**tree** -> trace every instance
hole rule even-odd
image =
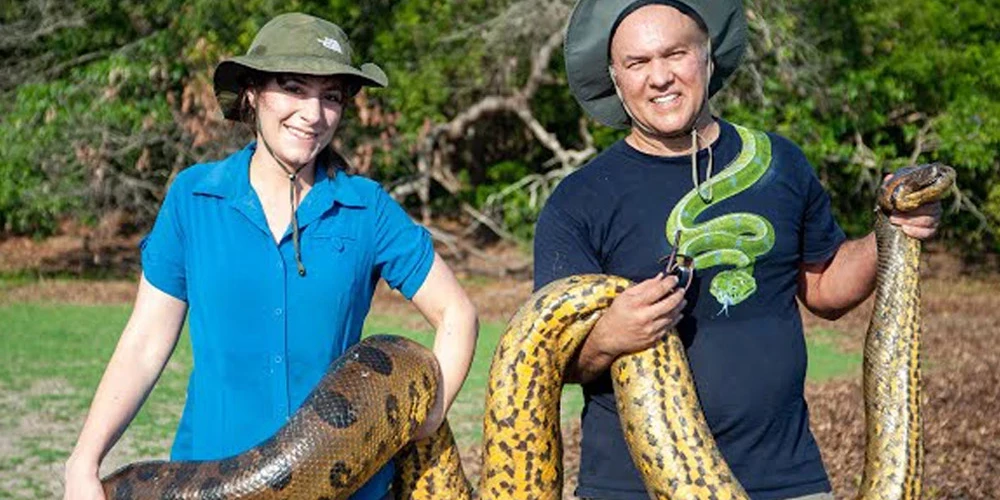
[[[390,74],[389,88],[359,94],[338,135],[336,144],[351,161],[428,221],[432,214],[462,220],[468,231],[528,242],[542,201],[561,178],[623,134],[588,121],[567,90],[560,43],[572,0],[464,0],[186,1],[112,2],[108,0],[30,1],[0,6],[0,141],[0,227],[4,232],[47,234],[60,219],[79,213],[91,221],[113,212],[130,214],[137,229],[148,226],[171,177],[196,161],[222,157],[250,138],[247,130],[223,122],[212,95],[211,72],[220,59],[244,51],[259,28],[277,13],[298,9],[334,20],[347,29],[359,61],[376,61]],[[712,105],[729,120],[781,133],[801,145],[833,197],[838,218],[855,236],[869,229],[872,192],[884,173],[911,162],[944,161],[959,170],[959,186],[949,208],[945,238],[968,249],[1000,249],[995,230],[1000,224],[1000,39],[999,1],[867,0],[846,3],[746,0],[752,42],[743,67]],[[454,246],[459,241],[437,228],[438,238]]]

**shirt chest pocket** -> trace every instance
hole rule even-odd
[[[362,244],[356,237],[336,228],[319,228],[308,240],[308,244],[303,246],[303,260],[310,276],[323,279],[331,279],[341,283],[358,283],[360,278],[368,274],[366,252]]]
[[[328,232],[325,233],[319,232],[312,237],[316,240],[316,250],[320,252],[324,252],[328,254],[343,254],[347,249],[352,249],[356,244],[355,238],[350,236]]]

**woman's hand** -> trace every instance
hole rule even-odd
[[[84,467],[80,465],[71,457],[66,465],[65,474],[65,487],[63,500],[106,500],[96,466],[90,467]]]

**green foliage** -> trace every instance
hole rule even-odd
[[[67,215],[96,220],[112,209],[134,214],[140,227],[150,222],[166,185],[177,170],[199,160],[222,157],[247,138],[221,129],[209,110],[211,73],[219,59],[244,51],[259,28],[275,14],[298,9],[336,21],[349,33],[357,61],[378,62],[390,76],[390,87],[366,93],[365,108],[377,121],[349,112],[337,138],[346,154],[369,146],[372,176],[390,186],[413,178],[420,142],[430,125],[447,122],[487,95],[511,96],[526,81],[531,57],[546,37],[544,16],[564,16],[572,1],[486,0],[351,0],[147,1],[73,0],[57,11],[42,11],[41,2],[0,4],[0,55],[5,67],[0,83],[0,232],[47,234]],[[948,204],[943,237],[964,248],[1000,250],[996,232],[1000,222],[1000,97],[1000,0],[916,0],[833,2],[747,0],[752,44],[743,68],[713,102],[717,113],[732,121],[783,134],[801,146],[832,195],[837,217],[853,236],[869,230],[871,194],[883,174],[910,162],[943,161],[958,169],[961,195]],[[555,168],[551,151],[543,147],[511,113],[483,114],[441,158],[465,184],[457,199],[434,186],[435,210],[458,213],[460,199],[492,213],[520,238],[529,238],[545,190],[509,192],[499,206],[489,206],[508,185]],[[566,148],[580,148],[586,141],[580,129],[581,111],[568,92],[560,53],[551,58],[548,78],[530,100],[531,113]],[[625,134],[587,121],[586,130],[600,150]],[[201,141],[191,119],[217,132],[213,140]]]
[[[801,145],[832,195],[836,216],[852,236],[870,231],[872,194],[883,175],[910,163],[912,157],[918,162],[941,161],[957,168],[962,196],[945,203],[949,208],[942,233],[947,241],[963,244],[965,249],[1000,249],[996,232],[1000,224],[1000,212],[988,201],[996,189],[1000,167],[1000,130],[997,126],[1000,88],[1000,22],[994,14],[1000,6],[997,0],[987,2],[923,0],[869,0],[845,3],[794,1],[751,4],[750,8],[761,16],[751,20],[753,47],[751,62],[757,75],[742,70],[721,100],[724,115],[732,120],[777,131]]]
[[[508,160],[491,165],[486,171],[488,180],[477,185],[475,189],[474,206],[490,206],[498,196],[503,195],[502,220],[505,226],[513,229],[514,235],[525,241],[530,241],[533,235],[534,224],[540,211],[540,201],[525,190],[509,188],[518,181],[531,173],[532,169],[524,163],[519,161]]]

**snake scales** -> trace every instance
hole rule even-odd
[[[437,389],[433,354],[411,341],[380,335],[362,341],[337,360],[293,418],[276,435],[251,450],[225,460],[201,462],[147,462],[128,465],[103,480],[106,495],[112,499],[345,499],[393,455],[397,461],[396,498],[467,499],[473,494],[463,474],[450,430],[444,424],[435,437],[415,445],[405,445],[425,416]],[[560,499],[562,479],[558,404],[564,368],[604,309],[631,283],[621,278],[599,275],[569,277],[542,288],[515,314],[492,359],[484,424],[483,465],[478,493],[482,499]],[[954,171],[941,165],[927,165],[899,172],[882,187],[876,225],[879,261],[875,305],[865,343],[864,382],[867,433],[866,454],[860,497],[866,499],[918,499],[922,462],[919,402],[919,301],[918,278],[919,243],[888,223],[885,211],[910,209],[942,196],[954,180]],[[719,453],[701,413],[681,342],[673,333],[652,349],[618,358],[612,367],[618,405],[631,453],[653,499],[709,499],[748,498]]]

